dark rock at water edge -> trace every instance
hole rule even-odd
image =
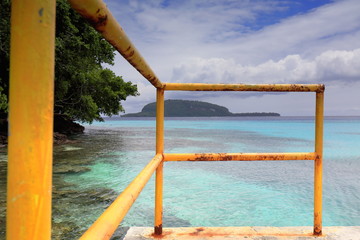
[[[0,145],[4,146],[7,145],[8,126],[8,122],[7,119],[0,119]]]
[[[59,114],[55,114],[54,117],[54,132],[60,133],[61,134],[70,135],[74,134],[83,133],[85,128],[81,125],[77,123],[72,119],[69,117],[65,115]]]
[[[59,132],[54,132],[53,135],[53,140],[54,144],[64,144],[69,143],[69,144],[74,143],[78,142],[76,141],[68,138],[72,135],[67,136],[69,135],[58,133]]]
[[[69,140],[68,136],[70,136],[76,134],[80,134],[84,132],[85,128],[81,125],[77,123],[66,115],[56,114],[54,116],[54,132],[53,139],[55,144],[70,143],[74,141]],[[8,141],[8,123],[7,119],[0,119],[0,147],[4,147],[7,145]]]
[[[68,141],[68,139],[66,135],[65,134],[57,133],[59,132],[54,132],[53,137],[54,143],[57,144],[64,143]]]
[[[58,165],[55,167],[54,168],[53,172],[56,173],[82,173],[87,172],[91,170],[89,167],[83,166],[73,165],[67,164],[69,165],[61,164],[63,165]]]

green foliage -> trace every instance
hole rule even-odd
[[[114,58],[114,48],[107,42],[78,14],[73,10],[65,0],[57,0],[57,7],[56,41],[55,88],[55,113],[65,114],[77,120],[90,123],[94,120],[102,120],[101,114],[109,116],[124,111],[120,103],[121,100],[125,100],[128,95],[137,96],[137,87],[129,82],[125,82],[122,78],[115,75],[111,70],[102,68],[102,64],[113,64]]]
[[[7,95],[3,93],[4,89],[0,86],[0,111],[2,111],[7,112],[8,110],[8,104]]]
[[[226,107],[221,106],[214,104],[209,103],[200,101],[178,100],[167,100],[164,102],[165,114],[166,117],[185,117],[218,116],[230,116],[232,115]],[[129,114],[123,115],[129,117],[154,117],[156,114],[156,102],[145,105],[140,113],[133,114]]]
[[[9,25],[10,19],[10,0],[1,0],[0,3],[0,115],[6,115],[8,106],[8,99],[7,95],[8,91],[9,67],[10,51],[10,23]]]
[[[200,101],[178,100],[165,100],[164,104],[165,112],[165,117],[223,117],[230,117],[234,116],[241,117],[248,117],[271,116],[281,116],[277,113],[260,112],[244,113],[232,113],[225,107],[214,104],[209,103]],[[148,104],[144,106],[141,112],[123,115],[125,117],[156,117],[156,103],[154,102]]]
[[[55,106],[54,110],[56,114],[64,114],[75,120],[90,123],[94,120],[102,120],[101,115],[110,116],[124,111],[120,101],[126,100],[127,96],[138,96],[137,87],[130,82],[125,82],[121,77],[117,76],[110,70],[103,67],[104,64],[113,64],[115,55],[113,47],[106,41],[77,13],[72,9],[66,0],[57,0],[56,25],[55,56]],[[0,7],[1,11],[0,34],[1,53],[0,57],[1,65],[0,86],[4,91],[0,90],[0,110],[7,106],[9,61],[10,0],[2,0]]]

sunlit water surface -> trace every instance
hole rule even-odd
[[[197,226],[311,226],[313,222],[313,161],[285,161],[279,162],[268,161],[264,162],[167,162],[164,166],[164,227]],[[116,118],[87,126],[84,134],[75,136],[72,143],[55,146],[54,152],[53,239],[73,239],[78,238],[155,155],[155,122],[153,118],[143,119],[120,119]],[[314,152],[314,119],[306,117],[248,118],[234,118],[168,118],[165,122],[165,152],[178,153],[218,152]],[[330,117],[325,119],[324,139],[323,214],[323,226],[339,225],[343,226],[360,225],[360,117]],[[154,178],[152,178],[122,223],[121,227],[134,226],[152,226],[154,215]],[[2,205],[0,223],[4,222],[5,186],[6,156],[4,152],[0,161],[1,176],[1,200]],[[123,232],[121,228],[115,235],[119,238]]]

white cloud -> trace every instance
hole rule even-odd
[[[203,41],[210,41],[222,39],[221,36],[230,36],[233,34],[239,34],[250,30],[248,24],[256,21],[258,15],[272,13],[286,10],[281,2],[277,1],[264,1],[260,0],[252,1],[244,1],[224,0],[220,1],[198,0],[194,1],[190,0],[178,1],[139,1],[133,0],[128,3],[108,1],[109,6],[114,8],[116,16],[125,18],[131,11],[131,25],[141,27],[141,32],[135,32],[139,34],[144,33],[149,37],[147,33],[151,34],[150,39],[156,40],[163,42],[176,39],[189,37],[190,41],[198,40]],[[144,39],[146,41],[150,40]]]
[[[360,37],[360,0],[349,0],[347,1],[339,1],[316,9],[306,14],[297,15],[283,20],[276,24],[268,26],[254,33],[242,36],[230,43],[230,48],[226,54],[232,55],[237,54],[236,60],[243,64],[249,64],[260,63],[270,59],[278,60],[288,55],[297,54],[308,57],[318,55],[327,50],[350,50],[360,47],[360,43],[355,36]]]
[[[262,15],[281,13],[287,9],[277,1],[215,1],[207,3],[209,1],[185,1],[166,7],[162,7],[158,0],[155,5],[153,1],[141,1],[136,9],[132,8],[128,9],[132,14],[130,18],[123,14],[126,9],[119,4],[119,8],[124,10],[118,13],[120,22],[124,22],[130,28],[125,28],[129,35],[134,37],[140,49],[144,51],[144,55],[154,60],[155,64],[163,58],[173,64],[184,57],[219,57],[223,56],[230,57],[243,64],[258,64],[269,59],[277,60],[291,54],[299,54],[309,56],[315,56],[327,50],[349,50],[360,47],[360,43],[356,37],[360,35],[360,0],[345,0],[326,5],[307,13],[286,18],[272,25],[264,26],[257,31],[251,28]]]
[[[288,5],[297,3],[293,1],[235,1],[230,0],[216,1],[158,1],[108,1],[108,5],[127,33],[160,79],[165,82],[245,83],[317,83],[324,82],[329,86],[359,86],[360,16],[360,0],[337,0],[307,12],[281,19],[271,25],[254,27],[262,16],[274,16],[278,13],[286,13]],[[155,91],[147,81],[117,58],[117,64],[112,69],[126,80],[138,83],[141,95],[124,103],[127,112],[139,111],[145,102],[155,97]],[[168,93],[167,97],[189,97],[188,93]],[[196,94],[198,100],[207,99],[210,94]],[[356,102],[349,102],[351,109],[358,109]],[[257,105],[253,97],[248,97],[249,103]],[[335,104],[334,96],[330,93],[328,97]],[[267,94],[268,101],[278,102]],[[350,98],[354,91],[346,95],[346,99]],[[346,94],[340,91],[336,97]],[[216,100],[220,102],[224,95]],[[226,101],[231,104],[236,101]],[[340,109],[332,106],[332,109]]]
[[[184,63],[180,64],[174,68],[173,76],[171,82],[197,82],[220,83],[278,83],[319,83],[333,81],[360,81],[360,48],[352,51],[339,51],[329,50],[312,59],[305,59],[298,55],[289,55],[284,58],[277,61],[270,60],[261,64],[252,66],[253,65],[244,66],[235,62],[234,59],[214,58],[205,59],[203,58],[193,58]]]

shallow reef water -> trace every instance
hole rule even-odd
[[[267,161],[265,162],[165,162],[164,167],[164,227],[205,226],[311,226],[313,219],[313,161]],[[71,143],[54,146],[53,183],[53,213],[52,218],[53,228],[52,239],[76,239],[89,227],[154,156],[155,148],[155,122],[153,118],[112,118],[100,123],[87,126],[84,134],[74,136]],[[314,148],[314,117],[289,117],[245,118],[233,117],[231,118],[167,118],[165,122],[165,152],[180,153],[213,152],[312,152]],[[360,225],[360,147],[360,117],[325,117],[324,136],[323,214],[323,226],[343,226]],[[115,234],[113,239],[120,239],[129,226],[152,226],[154,214],[154,178],[152,177]],[[5,235],[6,150],[0,153],[0,237]]]

